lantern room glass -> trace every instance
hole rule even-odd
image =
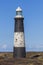
[[[17,10],[16,15],[22,15],[22,11],[18,11]]]

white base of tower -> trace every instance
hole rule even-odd
[[[24,32],[15,32],[14,35],[14,47],[25,47],[24,35]]]

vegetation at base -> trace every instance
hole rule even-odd
[[[43,65],[43,52],[27,52],[26,54],[26,58],[18,58],[20,59],[13,58],[13,53],[11,52],[3,52],[1,53],[0,51],[0,65]]]

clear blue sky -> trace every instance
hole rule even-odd
[[[26,51],[43,51],[43,0],[0,0],[0,52],[9,51],[13,51],[14,39],[14,17],[16,14],[16,8],[19,6],[23,9],[24,21],[25,37]]]

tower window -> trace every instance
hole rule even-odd
[[[15,42],[17,42],[17,39],[15,39]]]

